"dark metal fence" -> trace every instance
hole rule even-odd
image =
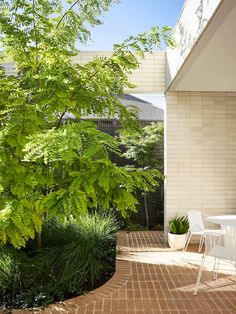
[[[148,193],[147,199],[149,218],[149,222],[150,226],[163,225],[164,207],[163,183],[161,183],[159,187],[157,187],[155,192]],[[96,123],[99,130],[112,136],[115,136],[120,128],[119,121],[115,120],[97,120]],[[138,212],[135,218],[137,222],[143,225],[146,225],[146,219],[144,203],[142,197],[140,197],[140,207]],[[117,164],[121,166],[133,164],[133,162],[126,159],[118,156],[114,154],[111,154],[111,160]],[[144,127],[158,121],[148,121],[140,121],[142,126]],[[158,154],[164,154],[163,148],[158,149]],[[121,147],[122,150],[125,151],[125,147]]]

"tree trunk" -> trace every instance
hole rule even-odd
[[[144,192],[144,205],[145,209],[146,223],[147,228],[149,229],[149,216],[147,202],[147,194],[148,193]]]
[[[39,234],[37,231],[35,238],[36,238],[36,242],[37,248],[41,248],[42,246],[42,242],[41,231]]]

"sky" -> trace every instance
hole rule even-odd
[[[109,11],[105,13],[102,19],[103,23],[101,26],[97,26],[91,30],[91,36],[92,42],[88,45],[84,47],[78,47],[82,50],[111,50],[114,43],[120,43],[131,35],[136,35],[150,29],[153,26],[165,26],[165,25],[174,27],[180,14],[181,10],[183,6],[184,0],[121,0],[119,4],[114,4]]]

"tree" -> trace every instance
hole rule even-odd
[[[137,165],[141,167],[148,167],[157,168],[163,175],[164,161],[164,124],[161,122],[157,123],[152,123],[146,126],[133,134],[121,134],[121,142],[126,148],[124,155],[127,159],[132,159],[135,163]]]
[[[153,123],[141,129],[133,134],[121,134],[120,138],[122,145],[124,145],[126,149],[124,156],[128,159],[134,160],[135,165],[144,168],[148,168],[157,169],[163,176],[164,168],[164,125],[161,121],[160,123]],[[144,203],[147,227],[149,227],[149,216],[147,202],[147,191],[144,190]]]
[[[127,133],[135,127],[136,119],[133,113],[126,110],[114,95],[123,94],[124,87],[133,85],[128,81],[127,75],[139,65],[137,57],[142,57],[144,51],[151,51],[153,44],[160,46],[163,39],[169,46],[173,44],[169,27],[153,27],[150,32],[130,37],[120,45],[115,45],[113,55],[109,58],[96,58],[84,66],[74,63],[73,58],[78,52],[76,45],[88,42],[90,34],[86,26],[100,24],[99,16],[117,1],[109,0],[85,0],[75,1],[67,0],[67,8],[63,7],[61,0],[3,0],[0,4],[0,41],[3,48],[2,62],[13,61],[17,74],[9,77],[1,66],[0,75],[0,237],[1,245],[8,242],[17,247],[24,246],[29,238],[34,238],[36,234],[40,235],[43,222],[55,217],[61,221],[71,216],[76,218],[87,213],[88,208],[96,209],[101,208],[108,209],[112,204],[125,215],[127,209],[134,210],[137,202],[135,195],[137,189],[151,189],[160,173],[118,167],[109,160],[109,151],[120,154],[117,141],[111,137],[97,130],[93,123],[83,121],[81,117],[91,114],[113,116],[117,113]],[[76,121],[64,118],[68,111],[76,117]]]

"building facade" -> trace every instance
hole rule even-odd
[[[183,9],[175,30],[177,45],[176,49],[167,51],[167,73],[165,135],[165,173],[166,177],[165,190],[165,226],[167,230],[167,221],[173,216],[186,214],[190,210],[199,210],[209,214],[236,214],[236,208],[236,81],[235,77],[236,69],[236,40],[233,34],[236,28],[236,0],[199,0],[193,1],[187,0]]]

